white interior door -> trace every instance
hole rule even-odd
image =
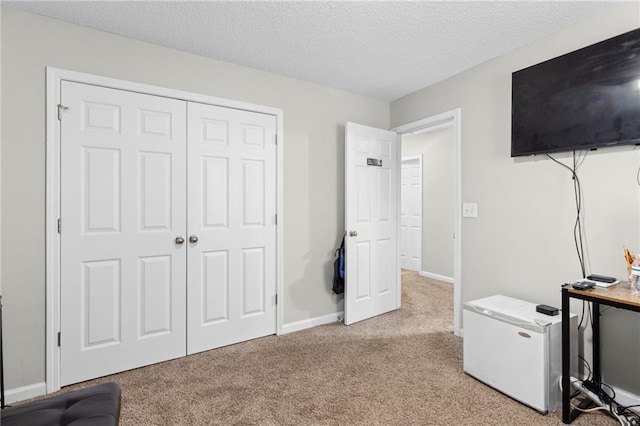
[[[188,354],[276,333],[276,139],[276,117],[269,115],[189,102],[188,111],[189,249],[188,262]]]
[[[345,150],[345,223],[347,234],[345,245],[346,268],[345,273],[345,324],[349,324],[400,308],[400,287],[397,251],[397,241],[398,225],[397,219],[398,185],[398,146],[396,133],[351,123],[346,124]]]
[[[186,235],[186,168],[186,102],[84,84],[62,81],[61,103],[68,108],[61,118],[61,279],[60,310],[61,314],[60,383],[64,385],[186,355],[186,325],[185,298],[186,244],[176,244],[176,237]]]
[[[402,268],[414,271],[421,271],[422,229],[422,164],[420,156],[406,159],[403,158],[401,168],[401,205],[400,228],[400,260]]]

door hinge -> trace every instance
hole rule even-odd
[[[61,231],[61,218],[58,218],[57,223],[57,231],[60,235]]]
[[[60,347],[61,345],[61,332],[58,332],[57,335],[57,346]]]
[[[275,303],[277,306],[278,302],[278,296],[279,295],[275,294]]]
[[[57,105],[58,111],[58,120],[62,121],[61,120],[62,116],[62,111],[65,111],[69,109],[70,108],[62,105],[63,104],[59,104]]]
[[[274,215],[275,221],[275,225],[279,224],[278,223],[278,218],[277,214]]]
[[[276,134],[274,137],[274,144],[277,145],[278,145],[278,137]]]

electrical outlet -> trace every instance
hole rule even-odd
[[[463,203],[462,216],[464,217],[468,217],[477,218],[477,207],[478,209],[477,203]]]

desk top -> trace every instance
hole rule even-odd
[[[625,281],[621,281],[619,284],[606,288],[600,287],[596,287],[586,290],[578,290],[568,286],[568,292],[570,293],[604,301],[614,302],[614,303],[634,306],[640,309],[640,294],[634,294],[629,283]]]

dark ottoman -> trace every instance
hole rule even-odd
[[[106,383],[87,388],[9,408],[2,409],[1,426],[56,426],[61,425],[84,426],[117,426],[119,422],[121,394],[117,383]]]

